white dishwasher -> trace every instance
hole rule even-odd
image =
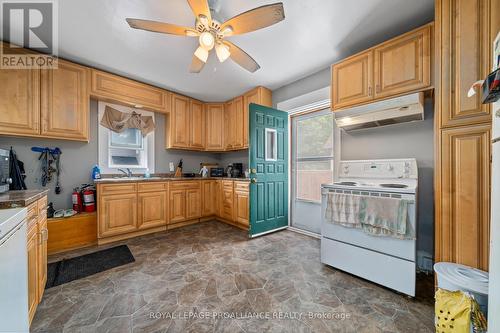
[[[27,225],[26,220],[27,212],[27,208],[17,208],[0,210],[0,332],[29,332],[28,303],[28,273],[27,250]]]

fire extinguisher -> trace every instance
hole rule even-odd
[[[95,191],[92,185],[87,185],[82,188],[83,206],[83,208],[85,212],[94,212],[95,210]]]
[[[79,213],[81,212],[83,207],[81,193],[79,188],[74,188],[72,195],[73,210],[74,210]]]

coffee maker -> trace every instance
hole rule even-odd
[[[243,177],[243,164],[241,163],[234,163],[232,164],[231,177],[234,178],[238,178]]]

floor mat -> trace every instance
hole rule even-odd
[[[46,289],[53,287],[79,279],[104,271],[136,261],[135,260],[127,245],[119,246],[80,256],[55,262],[48,265]]]

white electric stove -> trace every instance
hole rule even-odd
[[[340,162],[340,170],[338,179],[335,183],[322,185],[322,219],[321,262],[411,296],[415,296],[416,260],[417,210],[418,169],[416,159],[393,159],[391,160],[372,160],[344,161]],[[329,192],[358,196],[367,196],[406,199],[408,204],[407,226],[414,229],[415,239],[401,239],[370,235],[359,229],[349,228],[325,221],[326,199]]]

